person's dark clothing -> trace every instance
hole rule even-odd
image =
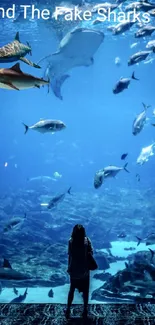
[[[89,288],[90,272],[88,268],[88,258],[87,260],[88,253],[92,253],[93,255],[93,251],[90,239],[86,236],[84,242],[85,243],[80,246],[75,246],[77,245],[73,242],[72,237],[69,241],[68,248],[68,256],[69,254],[68,263],[68,272],[70,275],[70,292],[69,290],[67,309],[69,312],[74,297],[74,293],[75,289],[78,289],[78,291],[83,293],[84,307],[84,313],[87,313],[87,309],[89,296]]]

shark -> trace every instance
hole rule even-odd
[[[27,295],[27,290],[29,289],[26,289],[23,295],[20,295],[12,300],[10,303],[21,303],[25,300]]]
[[[92,66],[94,63],[94,56],[97,51],[101,45],[104,39],[104,33],[98,30],[91,29],[87,28],[76,28],[67,33],[60,42],[57,51],[41,59],[38,63],[44,62],[46,65],[45,73],[44,74],[50,81],[50,85],[54,94],[58,99],[63,100],[63,97],[61,93],[61,90],[64,83],[70,76],[67,71],[71,71],[74,68],[83,66],[86,67]]]
[[[4,258],[4,261],[2,267],[0,267],[0,280],[15,280],[20,281],[30,279],[32,278],[28,275],[15,270],[12,268],[10,262],[8,260]]]
[[[17,32],[15,38],[13,42],[9,43],[4,46],[0,48],[0,63],[8,63],[12,62],[19,61],[19,60],[33,67],[37,68],[41,68],[39,65],[34,63],[26,58],[24,57],[28,54],[32,55],[32,50],[28,42],[27,41],[27,45],[24,44],[20,42],[19,32]]]
[[[15,65],[8,69],[0,69],[0,88],[11,90],[22,90],[32,88],[40,88],[40,86],[47,85],[49,84],[49,81],[44,80],[43,78],[39,78],[29,74],[23,72],[20,68],[20,64],[18,63],[15,64]]]

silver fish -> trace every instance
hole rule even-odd
[[[146,114],[147,108],[151,107],[148,105],[144,105],[146,104],[142,103],[144,107],[144,109],[135,119],[133,123],[132,131],[133,135],[135,135],[139,134],[142,130],[146,122]]]
[[[66,191],[65,193],[59,195],[51,199],[47,206],[48,209],[51,209],[56,207],[59,203],[63,201],[66,195]],[[71,195],[71,194],[70,190],[71,192],[71,187],[70,187],[67,192],[67,193]]]
[[[135,37],[137,38],[144,37],[152,35],[152,34],[155,30],[155,26],[147,25],[143,27],[135,33]]]
[[[129,173],[129,172],[126,167],[127,167],[128,163],[127,163],[123,166],[125,167],[110,166],[108,166],[103,169],[104,171],[104,176],[105,178],[110,177],[115,177],[120,171],[124,170]]]
[[[46,132],[54,133],[58,131],[60,131],[66,128],[65,124],[62,121],[58,120],[42,120],[40,121],[35,124],[31,126],[30,127],[23,123],[23,124],[25,127],[25,134],[27,133],[29,129],[31,129],[38,132],[43,133],[48,133]]]
[[[138,63],[145,60],[149,55],[150,54],[153,52],[154,54],[155,52],[155,48],[153,48],[153,51],[149,50],[151,51],[140,51],[131,56],[128,61],[128,66],[130,66]]]
[[[142,148],[141,152],[137,159],[137,164],[143,165],[146,162],[148,162],[149,158],[150,157],[154,155],[154,153],[155,143],[152,144],[146,147]]]

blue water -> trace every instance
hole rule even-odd
[[[105,188],[114,194],[119,190],[124,189],[131,195],[134,190],[141,192],[154,189],[155,180],[154,157],[150,157],[149,161],[141,167],[135,163],[142,149],[155,141],[155,129],[150,125],[153,121],[152,112],[155,107],[154,91],[155,77],[154,71],[155,67],[155,61],[149,64],[141,63],[132,67],[127,67],[127,62],[130,56],[140,50],[145,50],[146,41],[153,40],[153,36],[146,39],[135,40],[134,35],[135,27],[123,35],[113,36],[102,24],[102,29],[105,33],[105,38],[94,58],[94,65],[90,67],[78,67],[69,72],[70,77],[62,87],[63,101],[55,97],[51,90],[49,94],[47,87],[20,91],[0,90],[1,96],[0,125],[0,191],[1,195],[5,194],[9,196],[13,193],[18,193],[19,189],[26,191],[32,188],[37,191],[43,183],[34,184],[29,179],[41,176],[53,177],[56,171],[63,176],[46,185],[51,191],[51,195],[64,192],[71,186],[76,198],[76,193],[99,194],[104,198]],[[59,41],[49,22],[33,21],[34,22],[14,23],[6,19],[1,22],[0,31],[1,29],[0,46],[12,41],[19,30],[21,42],[25,44],[27,40],[32,45],[32,57],[26,56],[35,63],[43,57],[56,51],[58,47]],[[121,155],[127,152],[129,154],[127,158],[129,174],[121,171],[115,179],[110,178],[97,190],[93,186],[95,172],[109,165],[123,166],[125,162],[121,161]],[[31,130],[25,135],[23,123],[30,126],[42,119],[60,119],[68,126],[64,131],[53,134],[40,134]],[[147,110],[148,121],[141,133],[136,136],[132,136],[132,124],[135,116],[143,110],[142,102],[152,107]],[[122,77],[131,77],[133,70],[139,81],[132,80],[129,89],[115,96],[112,90],[118,80]],[[40,77],[44,77],[44,70],[37,70],[21,62],[20,66],[23,71]],[[115,57],[120,57],[121,63],[119,67],[115,65]],[[139,44],[134,48],[130,47],[135,41]],[[141,180],[137,183],[136,174],[140,175]],[[1,67],[10,67],[10,64],[1,65]],[[115,204],[114,196],[111,204]],[[42,195],[41,190],[38,195]],[[136,201],[134,206],[136,210]]]
[[[141,167],[136,165],[136,160],[142,148],[152,143],[154,139],[154,129],[148,124],[136,138],[132,134],[132,124],[135,117],[142,109],[142,102],[154,106],[154,75],[153,71],[155,63],[149,64],[140,63],[139,66],[127,67],[128,57],[137,51],[145,49],[144,41],[140,39],[136,48],[131,49],[130,45],[137,41],[130,32],[125,36],[112,37],[110,32],[106,32],[105,39],[95,56],[95,62],[93,66],[88,68],[82,67],[73,69],[70,73],[71,77],[67,80],[62,89],[64,99],[63,103],[51,93],[47,94],[47,89],[33,89],[19,92],[1,90],[1,126],[0,130],[1,142],[0,174],[1,180],[1,190],[8,187],[17,188],[23,186],[28,178],[43,175],[51,175],[56,171],[63,175],[58,187],[62,189],[71,184],[75,190],[93,189],[93,178],[96,171],[110,164],[121,166],[120,155],[125,152],[129,153],[128,159],[130,174],[120,173],[117,181],[110,180],[112,187],[119,186],[137,186],[135,175],[138,171],[142,180],[138,187],[153,185],[154,171],[154,162],[153,158],[145,165]],[[48,30],[46,22],[35,22],[29,24],[14,24],[8,21],[2,23],[9,29],[7,33],[7,42],[12,41],[17,30],[19,30],[22,43],[28,41],[32,47],[33,61],[37,62],[41,58],[57,50],[57,41],[52,30]],[[61,119],[67,126],[66,130],[61,133],[52,135],[42,135],[30,131],[25,137],[22,122],[31,125],[37,122],[41,118]],[[129,78],[134,70],[140,82],[131,81],[129,89],[117,95],[112,94],[112,89],[121,76]],[[21,67],[24,71],[41,77],[44,73],[21,63]],[[116,56],[121,58],[121,66],[117,67],[114,62]],[[0,46],[4,45],[6,41],[6,35],[2,35]],[[152,116],[152,107],[148,112],[148,117]],[[8,162],[8,167],[4,168],[4,162]],[[104,186],[99,190],[104,192]]]

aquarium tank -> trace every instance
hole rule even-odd
[[[80,224],[85,228],[86,236],[90,239],[98,268],[90,273],[89,304],[120,303],[124,304],[154,301],[155,293],[155,199],[155,99],[154,95],[155,75],[155,1],[135,1],[121,0],[98,3],[94,1],[26,1],[22,4],[16,0],[12,4],[11,0],[0,3],[0,92],[1,96],[0,125],[0,252],[0,303],[20,302],[27,303],[49,303],[66,304],[70,285],[70,278],[68,270],[68,243],[75,225]],[[75,291],[74,304],[82,304],[82,295]]]

